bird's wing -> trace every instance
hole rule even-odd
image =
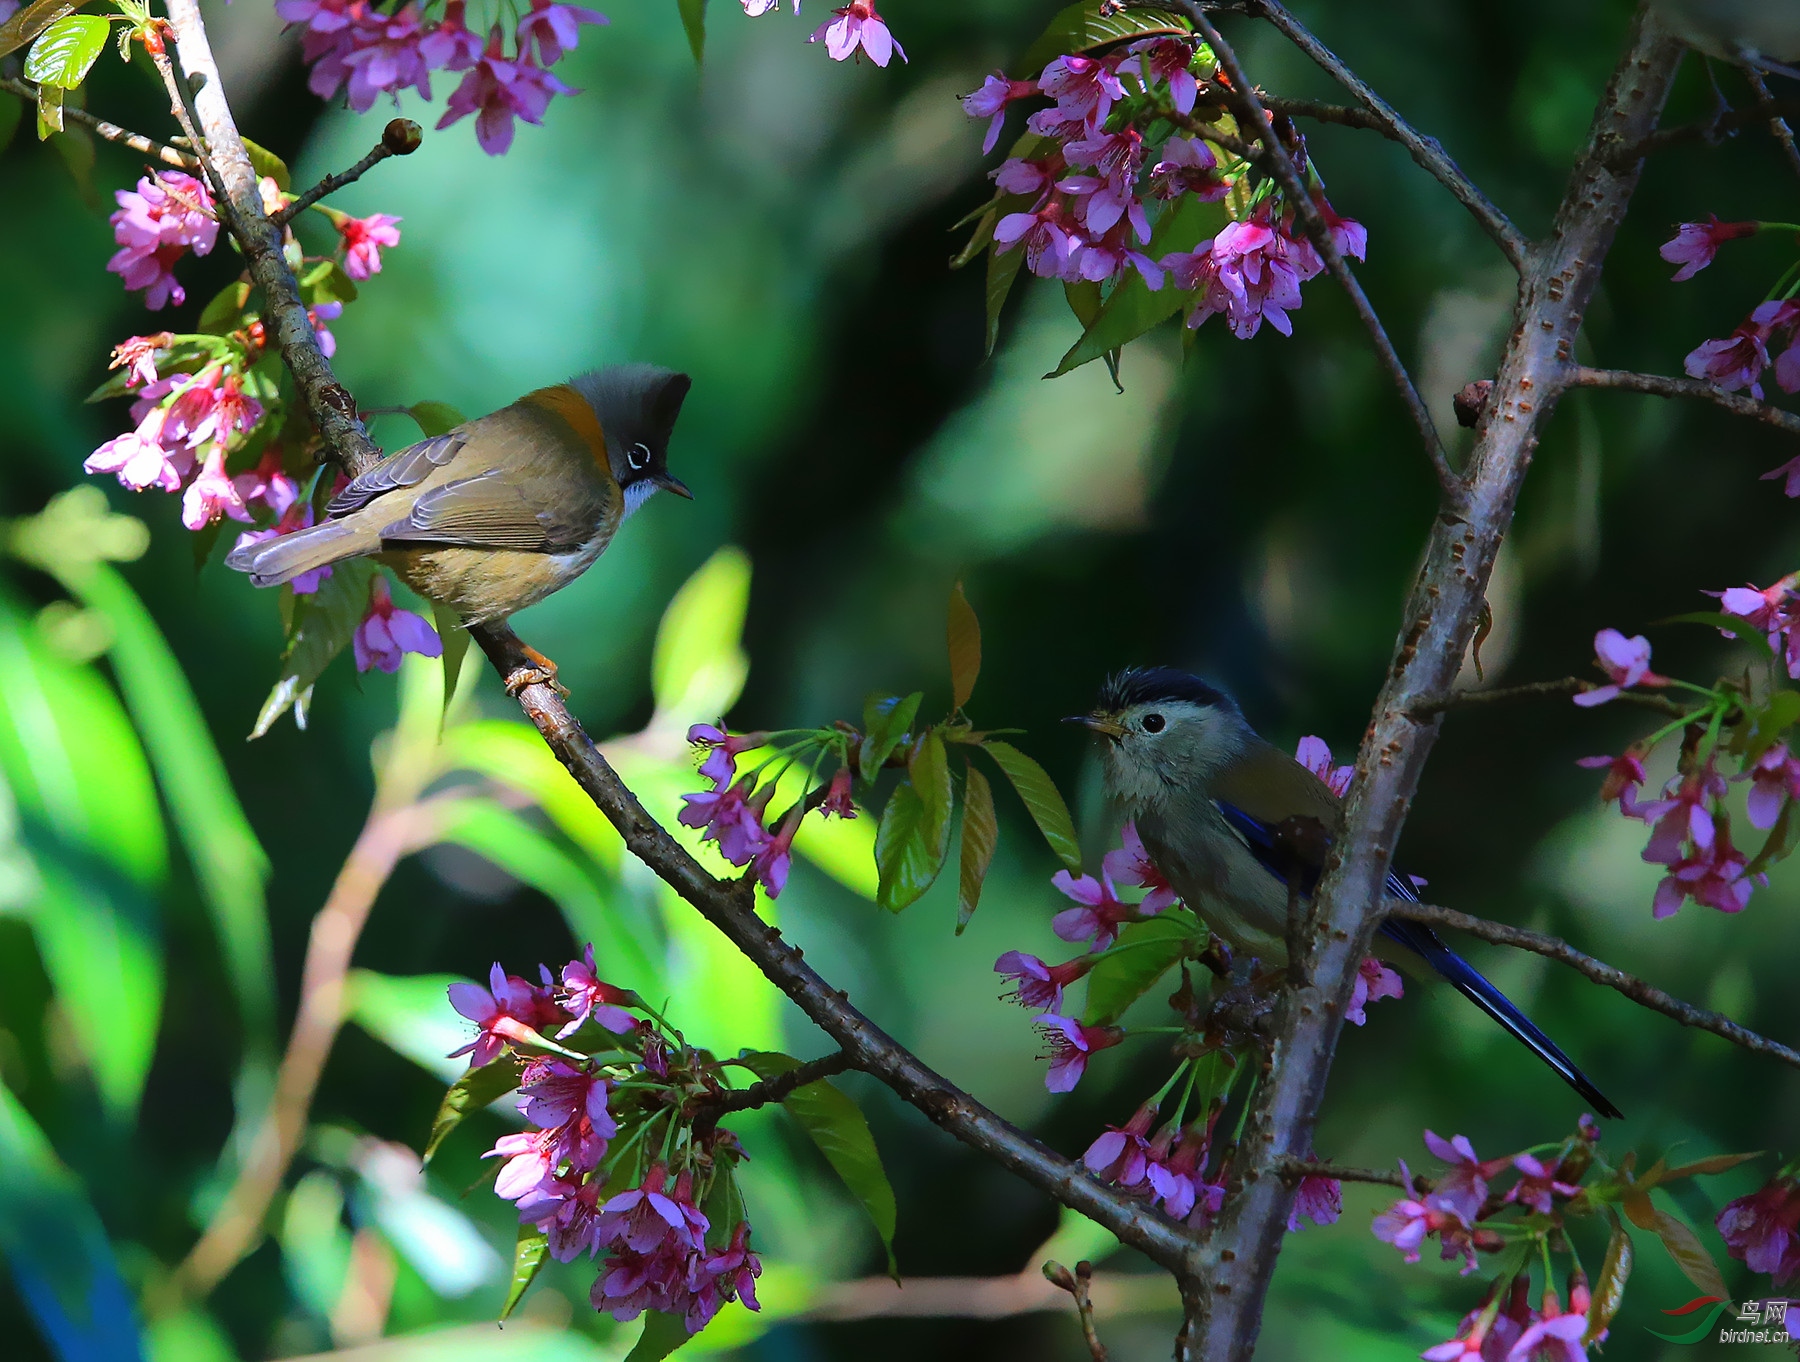
[[[593,527],[552,511],[534,508],[519,491],[515,479],[503,470],[492,469],[484,473],[444,484],[421,493],[405,517],[381,529],[383,543],[422,543],[554,552],[577,548],[593,535]]]
[[[415,486],[451,461],[466,443],[466,436],[460,429],[413,444],[398,451],[352,481],[332,498],[326,509],[326,518],[339,518],[362,508],[380,496],[399,489]]]
[[[1336,832],[1341,820],[1341,803],[1322,780],[1275,745],[1257,740],[1225,769],[1208,781],[1208,788],[1218,801],[1230,804],[1271,827],[1294,815],[1318,818],[1329,832]]]
[[[1553,1069],[1602,1116],[1617,1119],[1623,1114],[1551,1039],[1479,971],[1452,950],[1427,924],[1389,917],[1378,929],[1383,937],[1413,953]],[[1296,868],[1296,845],[1279,836],[1274,825],[1222,800],[1215,800],[1220,813],[1261,865],[1285,884],[1288,872]],[[1413,902],[1420,901],[1410,879],[1390,869],[1386,884],[1387,896]],[[1298,865],[1302,893],[1311,894],[1322,870],[1322,856]]]

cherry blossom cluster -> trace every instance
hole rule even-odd
[[[1800,1159],[1781,1170],[1770,1182],[1756,1192],[1729,1202],[1715,1219],[1730,1256],[1744,1262],[1751,1271],[1770,1275],[1778,1288],[1800,1279]]]
[[[1576,704],[1594,706],[1614,700],[1636,687],[1675,688],[1695,696],[1694,707],[1618,754],[1581,758],[1579,766],[1604,771],[1602,799],[1617,804],[1621,814],[1652,826],[1642,859],[1667,867],[1651,906],[1656,919],[1672,916],[1687,899],[1729,914],[1744,910],[1755,888],[1767,884],[1766,865],[1786,852],[1777,826],[1785,817],[1789,801],[1800,794],[1800,762],[1770,728],[1785,729],[1800,709],[1771,720],[1786,693],[1779,690],[1761,701],[1746,693],[1741,681],[1727,679],[1711,689],[1650,671],[1651,645],[1647,639],[1604,628],[1595,637],[1596,658],[1609,683],[1574,696]],[[1740,587],[1718,592],[1724,616],[1742,618],[1769,642],[1770,655],[1791,678],[1795,673],[1787,649],[1789,578],[1766,591]],[[1752,858],[1734,845],[1726,802],[1732,783],[1749,782],[1743,817],[1753,829],[1772,832],[1764,852]],[[1638,794],[1647,779],[1645,760],[1659,741],[1683,732],[1676,771],[1655,799]],[[1733,759],[1739,770],[1728,778],[1719,765]]]
[[[1791,343],[1800,324],[1800,304],[1793,297],[1800,289],[1800,267],[1797,263],[1778,280],[1767,299],[1752,310],[1747,318],[1727,338],[1706,340],[1685,358],[1686,373],[1730,391],[1747,389],[1760,400],[1763,395],[1761,376],[1771,365],[1770,351],[1780,342],[1788,342],[1773,363],[1773,380],[1786,393],[1800,392],[1800,347]],[[1800,225],[1754,221],[1722,222],[1714,215],[1708,221],[1679,223],[1676,235],[1659,249],[1663,259],[1680,266],[1673,278],[1677,282],[1688,280],[1711,264],[1723,243],[1765,232],[1800,233]]]
[[[595,1308],[625,1322],[650,1309],[683,1318],[690,1334],[698,1332],[732,1299],[758,1310],[754,1284],[762,1264],[749,1245],[750,1223],[741,1215],[732,1170],[743,1155],[735,1137],[715,1124],[703,1132],[694,1123],[695,1106],[724,1093],[718,1064],[690,1047],[636,996],[599,978],[591,944],[556,977],[541,965],[536,985],[494,964],[487,987],[461,982],[448,990],[452,1006],[479,1029],[467,1047],[472,1070],[491,1064],[518,1065],[517,1107],[529,1129],[500,1137],[485,1157],[499,1159],[495,1193],[516,1205],[520,1223],[541,1233],[546,1251],[559,1262],[601,1258],[590,1297]],[[718,1224],[701,1205],[728,1209]]]
[[[1052,59],[1035,79],[1013,80],[998,72],[962,101],[968,115],[988,121],[985,151],[995,146],[1012,103],[1050,99],[1026,119],[1026,132],[992,176],[999,191],[990,217],[994,252],[1024,251],[1025,267],[1036,275],[1075,284],[1115,283],[1133,271],[1154,291],[1168,283],[1193,297],[1186,314],[1189,328],[1219,314],[1239,339],[1255,335],[1265,320],[1282,334],[1292,334],[1289,313],[1301,305],[1300,286],[1326,268],[1315,246],[1294,228],[1294,211],[1274,182],[1206,136],[1210,123],[1196,109],[1204,85],[1219,79],[1210,49],[1195,39],[1163,35],[1134,42],[1098,56],[1066,55]],[[1340,253],[1362,259],[1366,252],[1366,229],[1332,210],[1296,132],[1293,152]],[[1220,203],[1231,220],[1192,248],[1170,250],[1162,228],[1190,205]]]
[[[809,37],[808,42],[825,44],[829,56],[834,60],[860,59],[864,54],[877,66],[885,68],[896,54],[905,63],[907,56],[877,11],[873,0],[852,0],[852,4],[832,10],[833,17],[817,27]],[[745,14],[757,18],[780,9],[780,0],[741,0]],[[793,13],[798,15],[801,8],[800,0],[793,0]]]
[[[693,724],[687,738],[702,757],[698,773],[712,782],[710,789],[682,795],[685,806],[677,816],[681,825],[701,830],[703,841],[711,842],[729,863],[744,868],[772,899],[780,895],[791,871],[793,841],[806,814],[816,807],[822,816],[857,817],[844,733],[838,730],[801,730],[731,734],[712,724]],[[841,764],[826,786],[806,788],[773,820],[768,813],[783,774],[808,755],[816,758],[814,768],[827,756],[836,756]],[[763,760],[740,776],[736,760],[747,752],[760,752]]]
[[[549,70],[577,45],[581,25],[606,25],[606,16],[584,6],[534,0],[522,15],[509,5],[510,34],[498,6],[491,26],[470,28],[464,0],[419,5],[411,0],[388,13],[369,0],[276,0],[277,15],[301,30],[303,55],[310,66],[309,89],[325,100],[343,93],[351,109],[364,113],[385,93],[398,105],[399,92],[410,88],[429,100],[432,71],[461,75],[437,127],[444,128],[474,114],[478,144],[490,155],[504,154],[513,142],[515,118],[540,125],[553,96],[578,93]]]
[[[183,526],[199,533],[227,519],[247,526],[236,543],[266,541],[314,525],[321,500],[341,485],[319,475],[309,438],[292,439],[263,320],[248,308],[249,288],[241,281],[228,286],[203,315],[199,332],[131,336],[115,348],[110,367],[116,373],[94,396],[130,396],[132,429],[103,443],[83,464],[89,473],[114,475],[125,488],[181,494]],[[107,266],[153,310],[187,301],[174,267],[188,255],[206,256],[218,242],[217,208],[204,181],[178,171],[161,170],[115,195],[119,206],[110,219],[118,249]],[[382,250],[400,244],[399,218],[382,212],[359,218],[322,205],[312,206],[332,227],[331,249],[317,256],[304,253],[291,228],[283,229],[310,300],[309,315],[327,358],[336,351],[329,324],[342,314],[342,298],[382,270]],[[386,579],[374,578],[352,641],[358,670],[396,671],[405,651],[437,657],[442,645],[431,625],[416,613],[395,607]],[[333,570],[324,566],[291,582],[295,595],[315,594]],[[292,200],[266,177],[261,186],[266,207],[276,209]]]

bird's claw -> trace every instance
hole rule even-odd
[[[529,660],[528,664],[513,668],[504,679],[504,688],[510,697],[517,699],[524,690],[532,685],[547,684],[565,699],[571,692],[557,680],[558,669],[553,661],[528,645],[522,643],[520,647]]]

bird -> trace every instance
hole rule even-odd
[[[1329,842],[1342,825],[1341,802],[1321,778],[1254,731],[1231,696],[1188,673],[1164,666],[1123,670],[1105,681],[1092,712],[1069,718],[1099,735],[1106,795],[1133,821],[1148,856],[1179,896],[1232,950],[1276,969],[1286,965],[1290,875],[1303,895],[1315,887]],[[1497,988],[1423,924],[1388,917],[1378,930],[1384,946],[1398,947],[1399,963],[1427,965],[1545,1062],[1603,1116],[1616,1119],[1621,1113],[1567,1055]],[[1407,876],[1389,872],[1388,895],[1416,902],[1417,893]],[[1296,827],[1320,833],[1302,850]]]
[[[391,567],[419,594],[457,613],[468,626],[500,621],[570,583],[599,559],[623,521],[660,489],[691,499],[692,492],[667,470],[667,446],[691,382],[688,375],[648,364],[626,364],[592,371],[526,394],[508,406],[401,449],[349,482],[331,498],[318,525],[235,549],[224,561],[260,587],[279,585],[317,568],[367,555]],[[554,681],[554,663],[527,648],[544,673],[530,679]]]
[[[1668,26],[1687,44],[1709,56],[1790,77],[1800,76],[1791,64],[1800,61],[1800,0],[1654,0],[1653,7]]]

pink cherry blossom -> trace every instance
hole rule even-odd
[[[1073,877],[1068,870],[1058,871],[1052,878],[1053,886],[1080,905],[1057,914],[1052,922],[1052,930],[1063,940],[1072,942],[1091,941],[1093,950],[1104,950],[1116,940],[1121,923],[1134,919],[1138,910],[1119,899],[1109,874],[1103,869],[1099,879],[1087,876]]]
[[[426,31],[419,43],[420,54],[430,69],[457,72],[468,70],[480,57],[483,47],[482,37],[466,28],[466,0],[449,0],[443,16],[438,23]]]
[[[403,219],[389,214],[376,213],[362,219],[345,215],[335,218],[334,224],[341,237],[344,251],[344,271],[354,280],[363,281],[380,272],[382,267],[380,248],[397,246],[401,240],[398,225]]]
[[[205,457],[198,475],[187,487],[183,495],[182,522],[189,530],[198,531],[223,516],[246,523],[252,519],[237,483],[224,469],[225,454],[222,447],[216,445]]]
[[[1557,1168],[1528,1153],[1521,1153],[1512,1158],[1512,1166],[1519,1174],[1518,1180],[1502,1199],[1506,1202],[1520,1204],[1546,1215],[1553,1211],[1554,1197],[1571,1198],[1580,1193],[1581,1187],[1557,1180]]]
[[[1320,1175],[1310,1174],[1303,1178],[1297,1188],[1287,1224],[1288,1232],[1297,1232],[1302,1228],[1301,1219],[1310,1218],[1315,1225],[1322,1226],[1334,1223],[1340,1218],[1342,1210],[1342,1189],[1339,1180]]]
[[[761,731],[733,736],[715,725],[701,723],[690,726],[687,733],[687,743],[706,752],[698,772],[721,789],[730,784],[735,775],[735,758],[744,752],[761,747],[768,741],[768,735]]]
[[[377,574],[371,581],[370,597],[364,617],[353,635],[353,651],[358,671],[368,671],[372,666],[391,674],[399,669],[404,654],[409,652],[430,658],[442,656],[442,643],[433,626],[420,615],[395,605],[385,577]]]
[[[1605,769],[1607,774],[1603,781],[1600,793],[1603,802],[1618,801],[1622,813],[1629,817],[1640,816],[1636,792],[1647,778],[1641,754],[1635,747],[1616,757],[1601,755],[1579,759],[1576,764],[1587,769]]]
[[[1135,1111],[1124,1127],[1110,1127],[1093,1141],[1083,1156],[1083,1163],[1096,1177],[1129,1190],[1144,1182],[1147,1166],[1148,1134],[1156,1115],[1156,1108],[1147,1102]]]
[[[686,805],[677,816],[683,826],[703,829],[702,840],[715,842],[725,859],[736,866],[748,865],[768,843],[769,836],[761,821],[762,808],[767,804],[766,796],[759,805],[750,796],[757,777],[750,773],[733,785],[723,789],[682,795]]]
[[[1202,140],[1177,135],[1168,139],[1161,150],[1161,159],[1150,169],[1149,190],[1154,198],[1170,200],[1191,192],[1200,202],[1215,202],[1223,199],[1229,191],[1230,185],[1219,176],[1217,158]]]
[[[578,5],[555,3],[550,0],[531,0],[531,11],[517,22],[514,42],[521,55],[526,54],[535,42],[540,62],[546,67],[556,64],[567,51],[576,49],[580,24],[605,25],[609,23],[608,17],[593,9]]]
[[[571,95],[578,92],[532,62],[528,54],[513,60],[503,57],[501,28],[495,25],[483,53],[449,97],[444,114],[436,126],[441,130],[474,113],[478,144],[490,155],[503,155],[513,142],[515,117],[540,125],[552,96]]]
[[[1588,1353],[1582,1341],[1588,1325],[1585,1314],[1562,1314],[1552,1318],[1542,1318],[1531,1324],[1506,1354],[1506,1362],[1588,1362]]]
[[[1036,81],[1012,81],[998,70],[987,76],[979,89],[963,97],[961,103],[966,114],[972,118],[987,118],[989,122],[982,149],[984,155],[991,152],[996,144],[1004,123],[1006,110],[1011,103],[1040,94]]]
[[[1478,1159],[1469,1140],[1460,1134],[1447,1141],[1428,1128],[1424,1133],[1424,1143],[1433,1155],[1450,1165],[1449,1171],[1439,1178],[1427,1199],[1429,1205],[1453,1211],[1465,1223],[1473,1225],[1487,1196],[1487,1178],[1509,1165],[1510,1160],[1504,1159],[1485,1164]]]
[[[809,42],[825,42],[829,56],[838,62],[849,59],[862,51],[879,67],[886,67],[893,56],[898,55],[903,62],[907,60],[905,52],[876,11],[873,0],[852,0],[852,4],[833,10],[834,18],[821,26],[810,36]]]
[[[1060,200],[1052,199],[1034,211],[1008,214],[1000,218],[994,230],[995,251],[1002,254],[1023,242],[1027,268],[1038,277],[1059,278],[1065,271],[1073,243],[1070,230],[1071,221]]]
[[[1366,957],[1360,964],[1350,1003],[1345,1012],[1345,1020],[1360,1027],[1366,1023],[1365,1005],[1388,998],[1401,998],[1404,992],[1400,975],[1376,958]]]
[[[1800,628],[1795,627],[1800,620],[1800,596],[1796,595],[1795,586],[1800,574],[1787,574],[1767,588],[1759,589],[1752,586],[1728,588],[1721,592],[1706,592],[1719,598],[1722,613],[1744,618],[1748,624],[1764,634],[1772,651],[1784,660],[1790,678],[1800,679]]]
[[[753,860],[751,873],[771,899],[778,897],[785,886],[791,869],[793,841],[801,823],[805,811],[803,803],[796,803],[784,817],[776,832],[757,852]]]
[[[1755,398],[1763,398],[1760,376],[1769,363],[1768,346],[1778,333],[1791,330],[1800,318],[1800,302],[1771,300],[1760,305],[1726,338],[1705,341],[1686,357],[1685,370],[1690,377],[1706,380],[1728,392],[1747,387]]]
[[[118,249],[105,268],[120,276],[128,291],[145,290],[145,307],[155,311],[170,302],[180,305],[187,295],[173,274],[173,264],[190,251],[197,255],[207,255],[217,242],[218,224],[210,193],[203,182],[179,171],[163,170],[150,177],[140,178],[136,190],[115,191],[118,208],[110,219]]]
[[[1044,67],[1038,82],[1042,92],[1055,100],[1057,108],[1065,119],[1079,120],[1096,129],[1104,123],[1114,101],[1122,97],[1124,92],[1113,66],[1104,59],[1068,55],[1057,57]]]
[[[1060,1009],[1064,989],[1087,973],[1094,963],[1093,955],[1082,956],[1055,966],[1049,965],[1037,956],[1014,950],[1005,953],[997,959],[994,969],[1013,982],[1013,989],[1001,996],[1015,1000],[1023,1006],[1053,1012]]]
[[[526,1068],[521,1079],[518,1108],[531,1124],[546,1129],[560,1127],[580,1116],[585,1116],[596,1134],[608,1139],[617,1134],[617,1126],[608,1109],[609,1083],[603,1075],[591,1069],[578,1067],[556,1055],[534,1059]]]
[[[528,1031],[538,1031],[566,1020],[566,1014],[556,1005],[548,983],[542,989],[521,978],[509,975],[497,961],[491,968],[488,988],[462,981],[448,986],[448,999],[457,1013],[476,1023],[479,1030],[476,1040],[450,1053],[450,1058],[470,1053],[470,1068],[483,1066],[498,1056],[509,1039],[526,1039]]]
[[[1618,629],[1606,628],[1595,634],[1594,646],[1599,666],[1610,677],[1610,683],[1575,695],[1573,699],[1578,706],[1593,707],[1614,699],[1624,690],[1640,684],[1653,687],[1667,686],[1668,679],[1650,671],[1651,644],[1643,635],[1626,638]]]
[[[1800,1276],[1800,1182],[1790,1177],[1778,1177],[1756,1192],[1727,1203],[1715,1220],[1730,1256],[1744,1262],[1751,1271],[1771,1275],[1779,1285]]]
[[[1355,773],[1355,765],[1333,766],[1331,750],[1324,740],[1314,735],[1307,735],[1300,739],[1296,749],[1295,760],[1314,774],[1340,798],[1345,795]]]
[[[706,1285],[717,1298],[718,1305],[736,1298],[752,1311],[761,1310],[755,1292],[755,1280],[762,1274],[761,1258],[747,1245],[751,1227],[746,1220],[736,1226],[730,1240],[725,1248],[705,1258],[702,1267]],[[690,1314],[689,1331],[696,1332]]]
[[[658,1161],[648,1170],[641,1184],[611,1198],[601,1206],[596,1235],[600,1246],[616,1245],[643,1255],[666,1247],[686,1252],[701,1249],[710,1222],[691,1202],[691,1192],[683,1192],[689,1176],[684,1173],[673,1188],[666,1190],[668,1168]]]
[[[859,816],[852,797],[852,777],[849,767],[839,767],[830,781],[826,794],[819,806],[822,815],[834,816],[844,819],[853,819]]]
[[[637,1020],[622,1006],[632,997],[629,993],[598,978],[593,945],[589,943],[584,946],[581,958],[564,965],[557,999],[570,1015],[570,1021],[557,1033],[560,1038],[572,1035],[588,1017],[614,1034],[629,1034],[637,1028]]]
[[[592,1256],[598,1246],[594,1238],[598,1212],[598,1197],[603,1185],[599,1178],[586,1178],[574,1172],[567,1176],[550,1175],[542,1178],[515,1200],[521,1224],[533,1224],[546,1234],[550,1255],[558,1261],[569,1262],[584,1252]]]
[[[1375,1216],[1372,1223],[1372,1232],[1376,1238],[1402,1250],[1405,1263],[1417,1263],[1420,1259],[1420,1248],[1431,1227],[1431,1214],[1424,1203],[1414,1198],[1402,1198]]]
[[[1324,268],[1311,244],[1288,234],[1284,225],[1272,222],[1266,205],[1249,219],[1231,224],[1190,252],[1165,256],[1161,262],[1182,290],[1199,292],[1200,298],[1188,316],[1187,326],[1195,329],[1212,315],[1223,314],[1234,335],[1243,340],[1255,335],[1265,320],[1283,335],[1290,335],[1293,327],[1286,313],[1301,306],[1300,284]]]
[[[1102,861],[1104,875],[1113,883],[1145,888],[1148,892],[1137,906],[1138,913],[1155,914],[1177,902],[1178,897],[1167,879],[1152,861],[1132,821],[1126,821],[1121,828],[1121,847],[1105,854]]]
[[[1145,1173],[1153,1194],[1152,1201],[1160,1205],[1165,1214],[1194,1228],[1203,1228],[1210,1224],[1222,1207],[1225,1193],[1226,1170],[1221,1167],[1210,1182],[1203,1171],[1208,1159],[1212,1130],[1210,1122],[1190,1124],[1180,1135],[1171,1154],[1164,1158],[1159,1155],[1167,1139],[1167,1131],[1154,1142]]]
[[[1119,1044],[1124,1038],[1124,1032],[1113,1026],[1086,1026],[1071,1018],[1047,1012],[1038,1019],[1037,1028],[1047,1048],[1042,1056],[1051,1062],[1044,1082],[1050,1092],[1069,1092],[1078,1084],[1091,1053]]]
[[[347,105],[355,112],[366,112],[382,94],[415,87],[423,97],[430,98],[429,67],[420,49],[423,35],[417,4],[408,3],[390,16],[371,6],[361,8],[352,30],[351,50],[337,49],[345,72]]]
[[[1096,131],[1064,145],[1064,156],[1070,166],[1091,168],[1095,174],[1067,176],[1057,186],[1072,199],[1072,214],[1091,238],[1105,235],[1122,217],[1130,222],[1139,242],[1148,241],[1149,229],[1142,204],[1136,197],[1135,187],[1145,153],[1142,135],[1130,125],[1115,133]]]
[[[1753,783],[1747,802],[1747,816],[1752,826],[1764,830],[1774,827],[1786,798],[1800,797],[1800,760],[1791,756],[1785,743],[1778,743],[1762,755],[1751,769],[1737,779],[1749,778]]]
[[[1671,281],[1681,282],[1689,279],[1712,263],[1718,249],[1724,242],[1754,235],[1760,228],[1755,221],[1721,222],[1716,215],[1710,215],[1707,222],[1687,222],[1679,224],[1675,236],[1661,246],[1659,253],[1664,260],[1680,266]]]
[[[1747,874],[1748,858],[1734,847],[1730,838],[1728,821],[1722,817],[1717,820],[1716,833],[1707,846],[1695,843],[1689,854],[1668,864],[1668,873],[1658,886],[1653,902],[1653,917],[1660,919],[1673,915],[1687,898],[1725,913],[1737,913],[1745,908],[1755,888],[1767,884],[1766,873]],[[1644,858],[1651,859],[1647,848]]]
[[[1058,153],[1035,159],[1007,158],[990,175],[998,188],[1009,194],[1038,197],[1037,206],[1042,207],[1044,200],[1041,196],[1048,194],[1066,167],[1065,159]]]
[[[88,473],[114,473],[122,485],[137,492],[153,486],[170,493],[177,492],[194,467],[194,459],[186,441],[168,433],[169,406],[158,399],[186,375],[174,375],[156,381],[144,390],[144,398],[133,405],[132,414],[137,428],[99,446],[83,464]]]
[[[114,347],[108,369],[127,369],[126,384],[131,389],[142,388],[158,381],[157,355],[173,345],[174,338],[168,331],[148,336],[133,336]]]
[[[1168,86],[1170,102],[1177,112],[1184,115],[1191,114],[1197,98],[1198,83],[1190,68],[1195,53],[1189,43],[1175,38],[1155,38],[1134,43],[1126,49],[1127,59],[1119,65],[1120,71],[1130,70],[1136,73],[1146,88],[1160,81]]]
[[[596,1309],[609,1314],[617,1321],[630,1321],[647,1310],[685,1314],[688,1295],[687,1281],[692,1261],[692,1253],[672,1248],[664,1248],[648,1255],[621,1248],[610,1253],[590,1292],[590,1300]]]

